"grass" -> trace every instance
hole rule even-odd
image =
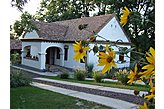
[[[90,108],[99,109],[113,109],[111,108],[96,104],[97,103],[90,102],[83,100],[78,99],[73,97],[68,96],[53,92],[45,90],[30,86],[26,87],[11,88],[10,93],[11,91],[11,97],[10,101],[11,105],[11,109],[81,109],[79,108],[86,109],[92,109]],[[81,103],[83,105],[77,105],[77,103]]]
[[[73,79],[62,79],[58,77],[45,77],[47,78],[57,80],[61,80],[70,82],[74,82],[78,83],[87,84],[96,85],[103,86],[116,88],[120,88],[134,90],[136,89],[140,91],[148,91],[149,90],[149,86],[147,85],[141,85],[137,84],[131,85],[124,85],[120,83],[116,82],[112,82],[108,81],[101,83],[97,83],[93,80],[77,81],[79,80]]]

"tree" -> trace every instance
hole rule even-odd
[[[52,22],[66,20],[72,19],[79,18],[83,15],[85,15],[87,18],[89,15],[89,11],[93,11],[95,9],[95,5],[94,0],[44,0],[41,2],[41,6],[40,8],[37,12],[36,17],[36,19],[43,21],[43,20],[48,22]]]
[[[37,29],[33,23],[32,24],[32,20],[34,20],[33,16],[28,13],[29,12],[24,12],[21,16],[21,20],[16,20],[13,26],[14,27],[10,27],[13,28],[10,30],[14,32],[12,33],[15,33],[15,37],[20,37],[24,31],[27,32],[29,32],[35,29]]]
[[[17,7],[21,12],[23,10],[23,6],[27,3],[28,3],[28,0],[11,0],[11,4],[13,7]]]
[[[36,19],[43,21],[43,20],[48,22],[52,22],[57,21],[66,20],[74,18],[78,18],[81,14],[76,10],[80,8],[76,2],[75,0],[72,1],[68,0],[44,0],[41,2],[41,6],[39,10],[38,12],[37,10]]]
[[[155,43],[155,23],[154,25],[155,19],[155,1],[153,0],[111,0],[112,4],[110,8],[112,12],[115,12],[118,17],[122,14],[121,11],[124,6],[128,7],[132,12],[129,19],[128,23],[124,28],[126,32],[130,38],[132,42],[135,46],[137,51],[143,52],[148,50],[151,47],[149,46],[154,47]]]

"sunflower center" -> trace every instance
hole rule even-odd
[[[83,53],[83,49],[82,48],[78,51],[81,53]]]
[[[110,55],[107,59],[108,64],[109,63],[112,62],[113,59]]]

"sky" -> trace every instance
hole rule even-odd
[[[25,4],[23,11],[26,11],[33,15],[36,13],[37,9],[40,5],[41,0],[30,0],[30,2],[29,0],[27,4]],[[11,5],[9,9],[10,13],[12,13],[9,17],[9,21],[11,26],[15,21],[16,20],[18,20],[20,18],[21,14],[21,12],[15,7],[11,7]]]

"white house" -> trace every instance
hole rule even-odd
[[[37,28],[38,29],[31,32],[28,32],[24,34],[21,40],[22,42],[22,64],[28,66],[36,68],[42,70],[46,69],[46,64],[63,66],[69,68],[76,68],[77,66],[84,67],[85,65],[84,63],[73,60],[74,53],[72,44],[76,41],[85,40],[89,39],[93,34],[92,32],[89,32],[85,30],[79,30],[79,28],[78,28],[80,24],[88,24],[88,26],[87,30],[94,31],[99,35],[104,37],[109,40],[113,43],[116,43],[118,46],[130,48],[131,47],[131,43],[129,39],[126,35],[119,23],[117,19],[115,14],[107,14],[109,15],[105,15],[90,17],[86,17],[75,19],[62,21],[52,22],[54,23],[40,22],[34,22]],[[101,70],[104,66],[96,66],[98,63],[98,58],[92,51],[87,53],[88,56],[87,61],[89,63],[93,63],[95,69]],[[124,57],[125,63],[123,64],[118,64],[118,67],[129,67],[130,63],[130,59],[126,57]],[[102,44],[105,46],[106,41],[100,38],[97,38],[96,41],[98,45]],[[92,48],[94,44],[94,43],[89,44],[90,48]],[[116,61],[120,60],[119,59],[119,55],[116,56]],[[114,47],[112,48],[116,51],[118,51],[118,48]],[[116,42],[117,40],[121,40],[123,42]]]

